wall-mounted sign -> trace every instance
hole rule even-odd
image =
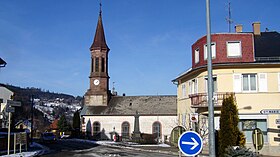
[[[264,109],[259,112],[262,114],[280,114],[280,109]]]

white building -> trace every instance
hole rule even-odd
[[[7,114],[6,110],[7,100],[11,100],[11,97],[14,93],[3,85],[4,84],[0,84],[0,128],[6,128],[7,122]]]

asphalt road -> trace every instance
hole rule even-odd
[[[41,156],[48,157],[71,157],[69,156],[78,157],[123,157],[121,156],[130,157],[173,157],[177,155],[175,155],[163,153],[144,151],[132,149],[130,149],[123,147],[116,147],[99,145],[92,143],[87,143],[79,141],[63,140],[59,140],[54,143],[39,143],[49,148],[50,150],[48,154],[43,155]]]

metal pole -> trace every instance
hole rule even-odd
[[[256,145],[255,143],[256,147],[255,145],[256,149],[256,154],[258,154],[258,132],[256,128],[255,131],[255,141]]]
[[[212,67],[212,61],[211,42],[211,38],[210,19],[210,0],[206,0],[206,17],[207,35],[207,61],[208,79],[208,123],[209,141],[209,155],[210,157],[214,157],[216,156],[215,151],[215,141],[214,122],[214,116],[213,97],[213,86]]]
[[[11,116],[11,112],[9,112],[8,117],[8,124],[9,122],[8,127],[8,145],[7,148],[8,146],[7,151],[7,155],[11,154],[10,153],[10,130]],[[7,107],[8,107],[8,106],[7,105]]]
[[[16,154],[16,133],[14,133],[14,154]]]

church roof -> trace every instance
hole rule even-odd
[[[94,40],[90,48],[90,50],[100,50],[102,49],[109,50],[109,48],[106,43],[104,30],[103,26],[102,19],[101,11],[100,11],[97,25],[95,35]]]
[[[175,96],[115,96],[113,97],[112,97],[108,105],[109,106],[84,106],[81,112],[81,115],[105,115],[126,116],[130,116],[135,115],[136,111],[141,115],[176,115],[177,113],[177,97]]]

